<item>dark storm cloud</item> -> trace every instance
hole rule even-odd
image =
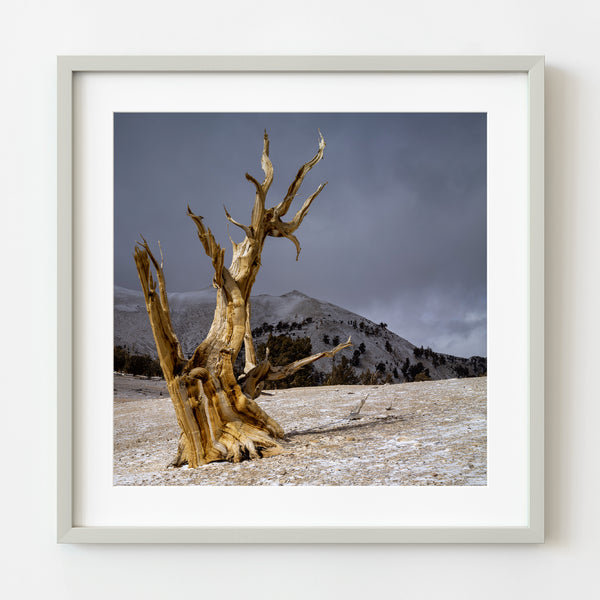
[[[295,289],[389,324],[389,328],[416,344],[459,355],[486,354],[486,114],[119,114],[115,115],[115,284],[137,289],[139,285],[132,256],[133,246],[141,233],[151,243],[162,242],[168,288],[173,291],[195,290],[211,284],[212,267],[197,238],[193,224],[185,215],[187,203],[206,223],[231,256],[223,204],[236,220],[248,223],[254,197],[253,186],[244,179],[245,171],[262,180],[260,164],[263,129],[269,132],[275,177],[267,202],[270,206],[281,200],[300,166],[316,153],[319,128],[326,139],[325,158],[308,174],[290,215],[322,181],[329,181],[297,232],[302,248],[299,262],[295,261],[295,247],[287,240],[268,238],[254,292],[280,294]],[[239,242],[241,231],[230,225],[230,235]]]

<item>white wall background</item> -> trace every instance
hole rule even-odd
[[[600,128],[599,8],[588,0],[504,0],[492,3],[466,0],[415,2],[373,0],[369,2],[310,0],[293,4],[266,0],[217,2],[136,0],[4,1],[0,7],[0,62],[4,88],[0,97],[0,175],[2,262],[2,361],[4,372],[0,513],[2,520],[0,587],[8,598],[164,598],[186,593],[232,597],[243,588],[249,598],[361,597],[526,598],[592,597],[597,587],[600,488],[598,438],[600,407],[596,383],[599,289],[597,227],[600,220],[597,181]],[[547,543],[539,546],[178,546],[60,546],[55,543],[55,502],[56,180],[56,54],[126,54],[136,54],[545,54],[547,58],[546,231]]]

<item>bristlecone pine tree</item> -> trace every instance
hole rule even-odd
[[[284,430],[255,401],[266,381],[281,379],[325,356],[332,357],[339,351],[351,345],[350,339],[329,351],[316,354],[283,366],[273,367],[267,358],[257,365],[250,324],[250,294],[261,264],[261,254],[267,237],[282,237],[294,242],[299,257],[300,244],[294,235],[307,213],[311,204],[326,185],[322,183],[289,221],[283,221],[306,175],[323,157],[325,142],[321,134],[317,154],[301,167],[282,201],[274,207],[266,208],[266,196],[273,179],[273,169],[269,154],[269,140],[265,131],[261,164],[266,178],[260,183],[248,173],[245,178],[257,188],[249,226],[239,223],[225,210],[226,219],[245,232],[245,239],[239,245],[232,240],[233,258],[228,269],[224,264],[225,250],[216,242],[210,229],[204,225],[202,217],[194,214],[188,206],[188,215],[196,226],[199,238],[214,267],[213,285],[217,290],[216,307],[212,325],[204,341],[197,347],[189,361],[185,358],[172,325],[164,276],[162,250],[159,264],[144,237],[136,246],[134,255],[160,362],[181,431],[177,454],[172,465],[180,466],[186,463],[193,468],[215,461],[225,460],[234,462],[279,454],[283,448],[279,442],[284,436]],[[244,345],[245,366],[243,375],[236,381],[232,365]]]

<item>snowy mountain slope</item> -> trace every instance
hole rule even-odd
[[[252,324],[255,346],[267,341],[269,334],[276,335],[286,334],[294,338],[310,337],[314,353],[327,350],[352,335],[353,347],[343,350],[335,359],[343,355],[350,359],[359,348],[364,351],[354,359],[356,373],[384,368],[384,373],[392,376],[395,383],[405,381],[402,370],[407,358],[412,366],[420,361],[433,379],[444,379],[484,373],[487,369],[484,359],[476,357],[469,359],[439,354],[418,348],[405,339],[390,331],[382,324],[378,324],[341,307],[312,298],[296,290],[280,296],[259,295],[252,298]],[[193,292],[168,294],[174,328],[186,356],[190,356],[209,330],[215,307],[216,291],[212,287]],[[133,353],[145,353],[157,356],[142,293],[115,285],[114,296],[114,344],[126,347]],[[322,373],[331,371],[332,359],[323,359],[314,363],[314,369]]]

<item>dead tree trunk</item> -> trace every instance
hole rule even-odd
[[[233,257],[229,267],[224,266],[224,249],[216,242],[210,229],[188,208],[188,214],[195,224],[199,238],[214,267],[213,285],[217,290],[217,301],[212,325],[204,341],[198,346],[189,360],[185,358],[172,325],[163,271],[162,252],[160,264],[145,240],[137,244],[134,255],[156,344],[159,359],[181,430],[178,453],[173,465],[179,466],[187,462],[193,468],[214,461],[225,460],[238,462],[244,459],[272,456],[282,452],[278,441],[284,437],[283,430],[255,401],[265,381],[279,379],[324,356],[330,356],[350,345],[350,340],[328,352],[317,354],[284,367],[272,367],[267,361],[257,364],[250,326],[250,294],[261,264],[261,254],[267,237],[283,237],[293,241],[299,256],[300,246],[294,234],[306,215],[311,204],[326,184],[321,184],[289,222],[283,220],[308,171],[322,159],[325,143],[321,134],[317,154],[301,167],[282,201],[274,207],[266,208],[266,196],[273,179],[273,169],[269,156],[269,140],[265,131],[261,164],[266,177],[261,184],[248,173],[245,178],[255,186],[255,198],[250,225],[238,224],[225,209],[226,218],[245,232],[245,239],[237,245],[232,239]],[[243,344],[245,348],[244,392],[234,375],[233,364]]]

